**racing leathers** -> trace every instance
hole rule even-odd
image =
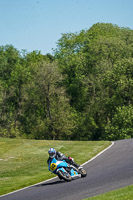
[[[56,160],[60,161],[64,160],[69,164],[73,165],[73,167],[74,165],[77,169],[81,166],[74,162],[74,161],[71,157],[67,157],[62,153],[57,151],[55,157]],[[53,158],[51,158],[49,157],[47,161],[47,163],[51,162]]]

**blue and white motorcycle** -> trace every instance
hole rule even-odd
[[[83,177],[87,176],[87,172],[82,168],[84,167],[80,167],[78,170],[75,166],[68,164],[64,159],[63,161],[59,161],[54,158],[53,158],[51,162],[48,165],[48,167],[49,171],[50,171],[55,174],[58,175],[59,179],[64,179],[66,181],[71,181],[71,180],[76,178]]]

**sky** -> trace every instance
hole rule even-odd
[[[0,0],[0,46],[12,45],[20,51],[25,49],[27,52],[31,52],[35,50],[39,51],[44,55],[48,53],[53,54],[53,49],[57,48],[57,43],[58,41],[64,33],[77,33],[83,30],[87,30],[92,26],[97,23],[111,23],[119,26],[120,27],[127,27],[133,30],[133,0]]]

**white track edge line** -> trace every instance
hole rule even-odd
[[[28,186],[21,189],[19,189],[15,191],[5,194],[0,196],[0,198],[14,193],[18,192],[31,187],[38,185],[42,183],[45,183],[54,179],[58,177],[57,176],[55,177],[44,181]],[[111,145],[109,146],[105,149],[89,160],[81,165],[82,166],[83,166],[88,163],[95,159],[103,153],[109,149],[114,145],[114,142],[111,142]]]
[[[114,142],[111,142],[111,145],[109,146],[105,149],[92,158],[86,162],[81,165],[82,166],[83,166],[88,163],[95,159],[96,158],[109,149],[114,145]]]

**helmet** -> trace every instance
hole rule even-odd
[[[48,152],[50,158],[54,158],[56,154],[56,150],[54,148],[50,148]]]

